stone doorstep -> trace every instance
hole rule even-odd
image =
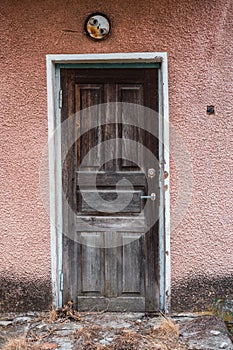
[[[175,317],[175,319],[178,323],[180,327],[180,331],[183,338],[189,345],[190,349],[201,350],[213,350],[222,349],[233,350],[233,345],[229,336],[229,334],[225,324],[223,321],[215,316],[202,316],[191,318],[189,314],[186,320],[183,316],[180,320],[179,317]]]
[[[190,315],[187,317],[183,317],[179,319],[179,317],[174,317],[175,321],[179,324],[182,337],[188,344],[190,350],[216,350],[220,349],[233,350],[233,345],[230,339],[225,325],[223,321],[214,316],[192,317]],[[137,315],[128,317],[128,314],[122,314],[119,316],[109,313],[105,319],[105,317],[101,318],[103,328],[108,327],[121,327],[128,328],[133,326],[128,322],[139,322],[142,320],[142,316]],[[61,338],[63,331],[63,327],[58,331],[57,338],[53,335],[52,340],[57,343],[59,349],[64,350],[69,348],[71,343],[67,340]],[[153,317],[153,318],[145,320],[145,325],[148,325],[158,327],[162,321],[163,317]],[[99,342],[103,345],[108,345],[110,340],[109,336],[107,334],[106,337]],[[69,330],[69,325],[64,325],[64,329],[67,336],[69,335],[68,328]],[[88,321],[91,322],[91,316]],[[73,329],[71,326],[71,333]],[[95,323],[99,325],[99,322]]]
[[[179,324],[181,334],[183,338],[189,345],[190,350],[192,349],[199,350],[215,350],[222,349],[233,350],[233,346],[224,322],[215,316],[198,316],[194,314],[187,315],[180,315],[171,317]],[[57,343],[58,349],[71,349],[72,340],[71,338],[75,330],[92,322],[97,325],[103,326],[103,329],[108,327],[115,328],[132,328],[138,324],[143,323],[147,327],[158,327],[164,318],[160,316],[149,318],[145,317],[144,314],[132,313],[124,313],[120,314],[114,313],[106,313],[99,316],[97,315],[88,315],[83,320],[78,323],[72,322],[68,322],[57,329],[51,337],[51,342]],[[23,329],[22,326],[26,326],[29,322],[33,321],[34,315],[18,315],[14,318],[7,319],[7,317],[0,319],[0,334],[4,329],[4,334],[8,328],[18,328],[19,332],[15,331],[16,336]],[[106,340],[104,337],[103,341],[109,342],[109,335],[106,334]],[[55,330],[59,323],[56,323],[51,325]],[[46,324],[47,323],[41,320],[41,324]],[[38,324],[38,329],[41,327]]]

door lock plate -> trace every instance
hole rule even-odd
[[[148,171],[148,177],[153,178],[156,174],[156,172],[154,168],[149,168]]]

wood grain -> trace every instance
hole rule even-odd
[[[130,115],[129,109],[124,109],[124,105],[109,104],[105,111],[105,124],[97,127],[95,122],[103,117],[100,103],[117,102],[129,102],[139,106],[143,105],[154,110],[158,109],[157,69],[62,69],[61,71],[61,83],[63,94],[62,120],[82,110],[95,105],[95,110],[89,110],[81,115],[80,123],[70,122],[69,133],[62,135],[62,144],[66,145],[78,128],[87,130],[71,148],[65,160],[63,168],[63,188],[66,198],[73,209],[73,214],[64,207],[63,218],[63,269],[64,279],[63,302],[73,299],[76,309],[87,311],[94,307],[101,309],[108,307],[109,311],[139,311],[156,312],[159,306],[158,222],[144,235],[145,228],[151,224],[158,213],[158,201],[151,202],[146,211],[143,208],[145,201],[141,201],[141,194],[148,194],[148,180],[157,195],[159,191],[158,178],[159,171],[156,167],[156,177],[147,180],[145,174],[148,169],[148,160],[136,145],[130,148],[127,143],[120,145],[116,138],[140,142],[158,158],[158,139],[151,134],[156,134],[158,121],[156,118],[147,120],[138,107],[133,110],[134,115]],[[116,186],[120,180],[122,185],[117,188],[122,194],[132,194],[132,201],[126,204],[122,211],[111,214],[95,210],[88,203],[94,201],[97,208],[99,204],[94,194],[95,187],[108,208],[114,210],[114,202],[117,198]],[[105,154],[96,148],[91,158],[89,151],[102,142],[111,140],[111,146],[108,151],[110,158],[109,162]],[[151,133],[132,125],[127,125],[127,117],[145,126]],[[80,185],[88,199],[87,204],[80,191]],[[140,160],[141,168],[137,164]]]

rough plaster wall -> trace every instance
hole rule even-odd
[[[1,30],[0,64],[1,72],[1,87],[0,91],[1,109],[1,190],[0,194],[1,216],[1,258],[0,273],[6,286],[10,287],[9,280],[14,284],[16,278],[24,284],[21,291],[15,294],[15,300],[26,295],[26,284],[33,280],[34,285],[32,294],[41,295],[43,284],[49,286],[44,288],[45,296],[49,290],[50,270],[49,219],[41,201],[39,190],[39,164],[43,148],[47,140],[47,104],[45,55],[53,53],[97,53],[147,51],[168,52],[169,70],[170,119],[181,135],[190,154],[194,179],[194,188],[191,205],[183,221],[171,235],[172,275],[174,294],[183,286],[186,292],[197,282],[210,284],[211,276],[228,278],[233,272],[232,249],[233,244],[232,223],[232,204],[233,190],[232,169],[233,165],[232,90],[232,0],[201,1],[183,0],[174,1],[170,0],[107,1],[62,1],[0,0]],[[105,41],[96,44],[83,35],[83,23],[87,15],[97,10],[104,12],[111,18],[113,26],[112,35]],[[206,116],[206,107],[212,103],[216,109],[215,116]],[[176,198],[177,190],[174,185],[171,191],[173,208]],[[175,184],[175,163],[171,167],[171,181]],[[74,29],[77,33],[62,32],[63,29]],[[215,292],[207,291],[208,296]],[[179,305],[179,296],[176,300]]]

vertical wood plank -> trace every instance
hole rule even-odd
[[[121,280],[122,272],[122,262],[121,235],[117,232],[106,232],[105,237],[106,247],[116,247],[114,248],[106,248],[105,251],[105,295],[109,297],[116,297],[120,295],[122,290],[122,284]]]
[[[100,120],[101,107],[100,105],[103,100],[103,86],[100,84],[75,84],[75,107],[76,113],[81,110],[85,110],[85,112],[80,114],[80,125],[75,126],[80,128],[82,134],[84,129],[89,131],[85,133],[86,134],[81,136],[78,145],[78,152],[77,157],[79,168],[82,161],[85,156],[85,165],[86,166],[82,165],[82,169],[92,169],[100,166],[101,159],[98,150],[93,148],[101,142],[101,127],[95,127],[94,121]],[[92,105],[97,107],[95,109],[91,109]],[[92,148],[92,154],[88,153]]]
[[[123,268],[123,272],[122,276],[123,282],[123,286],[122,293],[136,293],[140,294],[142,291],[141,287],[144,283],[144,274],[142,270],[144,269],[144,258],[142,248],[142,243],[139,237],[141,236],[123,234],[123,263],[122,261]]]
[[[108,147],[106,156],[111,159],[108,163],[106,158],[105,163],[104,170],[109,171],[117,171],[119,168],[119,159],[121,155],[120,150],[115,140],[120,136],[119,129],[119,124],[113,124],[112,121],[114,121],[114,123],[118,123],[119,117],[119,113],[117,104],[111,104],[118,101],[118,97],[117,93],[116,84],[106,83],[104,86],[104,94],[106,106],[105,113],[106,113],[105,117],[106,123],[103,127],[103,135],[102,139],[105,141],[112,140],[111,147]]]
[[[81,274],[81,293],[97,293],[101,294],[103,289],[104,279],[103,280],[104,272],[103,268],[104,264],[101,248],[97,248],[100,244],[103,237],[103,233],[94,232],[90,233],[83,232],[81,235],[83,243],[81,247],[81,267],[82,265]]]
[[[139,141],[139,132],[138,127],[127,124],[129,121],[133,121],[137,126],[138,124],[139,118],[142,118],[139,111],[136,105],[143,105],[143,88],[142,84],[120,84],[118,88],[119,90],[119,98],[122,103],[126,102],[134,104],[134,106],[132,110],[126,106],[122,105],[121,115],[122,125],[122,139],[128,139],[136,141]],[[128,145],[123,142],[122,153],[122,167],[129,167],[133,168],[138,167],[129,159],[135,159],[135,163],[138,164],[138,158],[139,148],[137,143],[134,147],[128,147]]]

